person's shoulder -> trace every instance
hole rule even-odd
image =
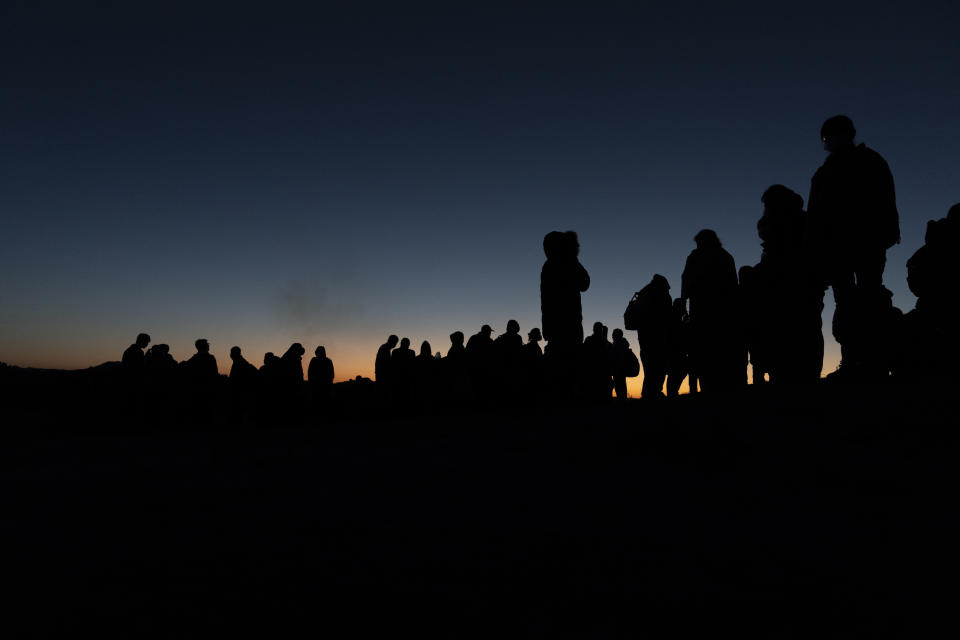
[[[855,151],[857,155],[862,161],[866,161],[880,165],[886,166],[886,162],[882,155],[877,151],[867,146],[863,142],[856,147]]]

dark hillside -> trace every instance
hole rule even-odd
[[[933,388],[818,388],[814,393],[752,388],[745,395],[725,398],[684,397],[668,402],[574,410],[559,414],[441,416],[404,420],[341,420],[321,428],[205,430],[184,421],[173,431],[154,430],[12,438],[3,449],[5,574],[31,612],[25,621],[42,636],[74,631],[84,625],[139,635],[204,636],[259,626],[391,631],[435,629],[451,636],[508,629],[525,636],[586,635],[591,637],[756,628],[769,637],[854,636],[932,628],[952,606],[958,529],[955,460],[959,449],[951,396]]]

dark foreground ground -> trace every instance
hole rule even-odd
[[[452,638],[469,635],[677,637],[750,629],[767,637],[921,637],[955,628],[958,532],[956,463],[959,445],[953,395],[930,387],[887,386],[788,392],[755,389],[737,398],[684,397],[670,403],[647,403],[508,418],[495,414],[385,421],[343,421],[321,428],[303,427],[207,432],[187,428],[74,435],[66,428],[31,437],[29,423],[43,408],[6,427],[9,436],[2,450],[4,581],[16,594],[5,597],[4,630],[24,629],[38,636],[74,636],[86,628],[133,637],[221,637],[255,630],[286,638],[294,628],[338,636],[433,631]]]

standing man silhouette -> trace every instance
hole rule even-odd
[[[892,172],[880,154],[862,144],[855,145],[856,130],[850,117],[839,115],[826,119],[821,129],[821,141],[829,156],[812,178],[808,207],[809,224],[807,237],[812,261],[823,269],[823,282],[833,288],[836,307],[832,325],[833,335],[841,346],[841,369],[837,373],[840,379],[885,376],[884,366],[878,359],[881,353],[883,336],[874,335],[872,320],[880,314],[886,301],[882,280],[886,251],[901,239]]]
[[[578,259],[579,245],[577,234],[572,231],[563,232],[553,231],[544,236],[543,244],[546,260],[542,268],[540,286],[543,337],[547,340],[545,352],[552,390],[560,398],[569,398],[576,387],[577,369],[583,341],[581,293],[586,291],[590,284],[589,275]]]

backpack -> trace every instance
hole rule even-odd
[[[641,292],[638,291],[633,295],[626,308],[623,315],[625,330],[639,330],[643,321],[643,310],[644,302],[641,296]]]
[[[633,352],[632,349],[627,349],[623,355],[623,360],[622,364],[624,377],[635,377],[639,375],[640,371],[640,363],[637,357]]]

